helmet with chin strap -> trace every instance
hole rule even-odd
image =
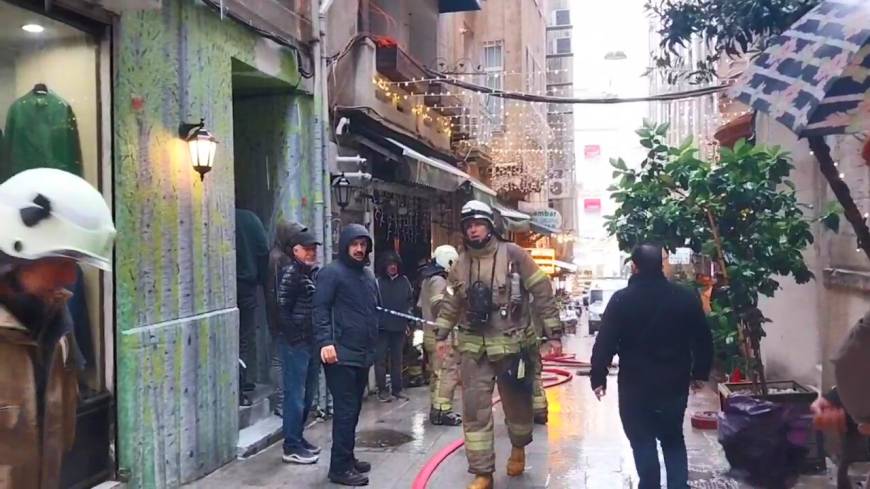
[[[464,239],[466,244],[474,248],[481,248],[487,244],[492,237],[495,227],[494,213],[491,207],[486,203],[476,200],[471,200],[464,205],[461,210],[461,226],[463,230]],[[484,240],[479,240],[473,241],[469,240],[465,231],[467,228],[468,224],[476,220],[486,222],[489,228],[489,232]]]
[[[456,249],[450,245],[441,245],[436,248],[433,253],[433,259],[436,264],[445,270],[449,270],[457,260],[459,255]]]

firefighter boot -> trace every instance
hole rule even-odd
[[[491,474],[487,475],[476,475],[473,481],[468,485],[467,489],[493,489],[493,478]]]
[[[524,472],[525,466],[525,451],[523,447],[512,447],[512,451],[507,463],[507,475],[513,477],[519,476]]]
[[[431,408],[429,418],[431,424],[438,426],[446,425],[447,426],[458,426],[462,424],[461,417],[460,415],[451,411],[444,411]]]

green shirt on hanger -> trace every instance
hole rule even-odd
[[[82,170],[81,152],[75,115],[68,103],[52,92],[41,92],[31,91],[13,103],[7,115],[4,157],[0,177],[4,180],[24,170],[43,167],[60,169],[81,176]]]

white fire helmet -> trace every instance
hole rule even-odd
[[[433,253],[433,258],[436,264],[446,270],[450,270],[453,265],[459,257],[457,250],[452,245],[441,245],[436,248]]]
[[[50,257],[68,258],[108,271],[112,270],[112,248],[116,232],[113,223],[111,211],[100,193],[84,179],[65,171],[46,168],[37,168],[18,173],[0,185],[0,252],[14,258],[32,260]]]
[[[470,200],[461,208],[461,221],[463,224],[469,220],[476,219],[480,219],[488,221],[493,229],[495,225],[493,209],[487,204],[477,200]]]

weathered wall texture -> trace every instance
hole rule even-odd
[[[236,166],[236,198],[240,206],[255,212],[263,222],[269,234],[270,241],[274,239],[276,223],[281,219],[301,222],[313,230],[312,174],[310,162],[312,137],[311,130],[312,110],[312,99],[304,95],[274,95],[242,98],[234,100],[234,130]]]
[[[238,422],[237,399],[238,316],[235,295],[233,145],[231,62],[234,58],[295,86],[299,81],[295,58],[290,52],[256,36],[193,0],[164,2],[161,10],[123,14],[116,28],[114,75],[114,155],[116,218],[119,235],[116,248],[119,466],[122,474],[130,476],[130,487],[174,487],[214,470],[234,457]],[[186,146],[176,135],[179,121],[197,121],[201,116],[220,142],[214,167],[202,184],[191,167]]]
[[[870,265],[863,254],[855,253],[856,237],[850,225],[842,218],[839,233],[834,233],[818,224],[814,226],[815,243],[804,252],[804,257],[817,280],[800,286],[789,279],[782,280],[782,288],[773,299],[762,300],[760,307],[774,321],[766,327],[768,335],[762,346],[764,358],[769,372],[769,378],[793,379],[818,388],[827,388],[833,384],[833,370],[829,361],[848,330],[870,307],[870,290],[832,285],[825,280],[825,270],[833,268],[853,273],[870,273]],[[799,140],[783,126],[760,113],[756,126],[759,144],[777,144],[792,153],[795,166],[792,175],[801,203],[815,206],[806,212],[811,219],[820,214],[824,206],[835,199],[808,148],[806,141]],[[870,213],[870,170],[860,157],[861,143],[853,137],[830,137],[832,154],[849,184],[859,209]]]

